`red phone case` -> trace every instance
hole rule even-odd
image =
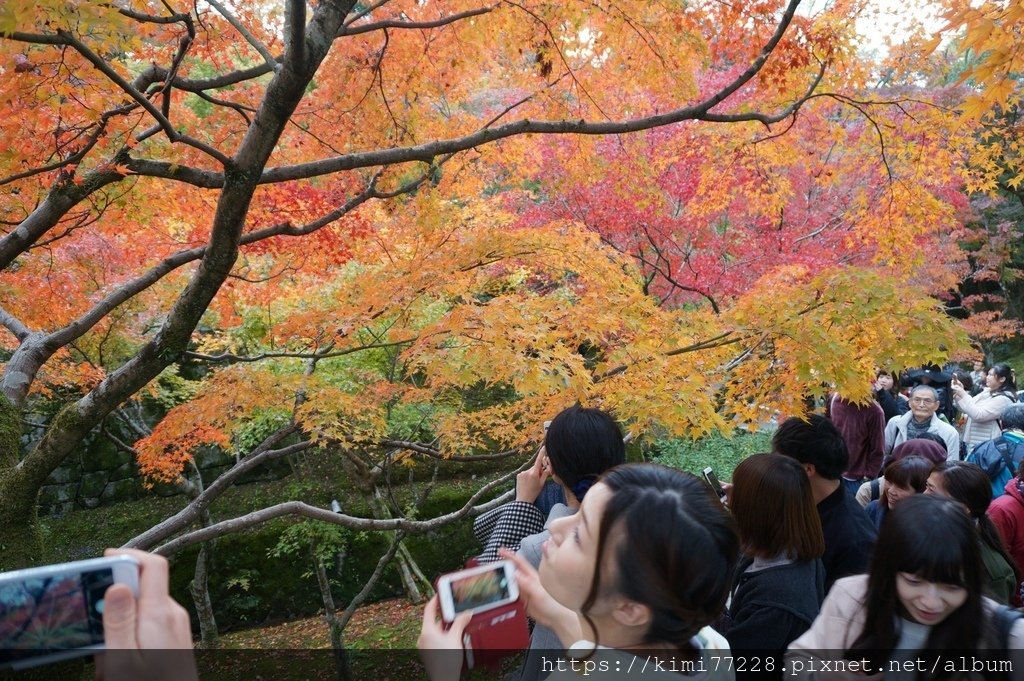
[[[496,672],[502,659],[519,653],[529,647],[529,633],[525,611],[521,599],[508,604],[474,614],[463,634],[463,643],[465,651],[465,668],[485,667]]]
[[[464,631],[463,638],[463,646],[465,651],[464,668],[486,667],[493,672],[497,672],[502,659],[518,654],[529,647],[530,637],[525,608],[521,600],[517,600],[489,610],[474,614]],[[471,558],[464,563],[466,568],[476,567],[481,563],[475,558]]]

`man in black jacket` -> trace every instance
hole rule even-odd
[[[826,593],[838,578],[867,571],[877,533],[870,519],[851,494],[841,485],[840,476],[848,468],[848,453],[843,437],[833,424],[823,416],[811,414],[806,421],[796,417],[787,418],[779,427],[772,439],[773,452],[796,459],[800,462],[808,476],[822,526],[825,548],[822,558],[826,573],[825,586]]]

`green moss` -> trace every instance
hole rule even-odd
[[[38,490],[26,490],[12,468],[19,459],[21,428],[20,411],[0,394],[0,571],[40,564],[42,560],[42,543],[35,512],[35,498]]]
[[[49,431],[73,430],[81,424],[81,419],[75,406],[74,402],[64,407],[55,415],[50,424]]]
[[[0,571],[8,570],[37,565],[43,563],[43,544],[32,501],[26,498],[28,492],[18,488],[11,471],[0,471]],[[30,510],[26,519],[24,510],[26,507]]]
[[[20,445],[21,425],[19,410],[4,396],[0,393],[0,467],[12,466],[18,461]]]

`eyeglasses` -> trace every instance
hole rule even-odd
[[[936,404],[937,402],[936,400],[929,398],[913,398],[909,401],[914,404],[923,405],[928,406],[926,405]]]

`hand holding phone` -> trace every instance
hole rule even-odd
[[[107,549],[106,556],[129,556],[139,563],[139,584],[137,596],[129,589],[116,584],[107,591],[103,619],[105,645],[106,650],[97,660],[98,675],[105,681],[199,681],[194,658],[191,628],[188,612],[169,596],[169,566],[167,560],[161,556],[131,549]]]
[[[25,569],[0,574],[0,668],[21,669],[90,654],[103,647],[107,590],[113,585],[119,585],[130,596],[139,595],[139,560],[127,554]]]
[[[503,560],[440,576],[436,585],[442,621],[454,628],[462,628],[461,638],[466,667],[487,666],[496,671],[501,659],[519,652],[530,644],[524,605],[520,599],[515,566],[512,561]],[[429,628],[425,622],[421,637],[422,642]],[[465,621],[466,614],[470,615],[469,622]],[[433,640],[437,636],[427,636]]]
[[[534,504],[548,479],[549,472],[547,462],[548,461],[544,447],[542,446],[532,466],[526,470],[517,474],[515,492],[515,500]]]

